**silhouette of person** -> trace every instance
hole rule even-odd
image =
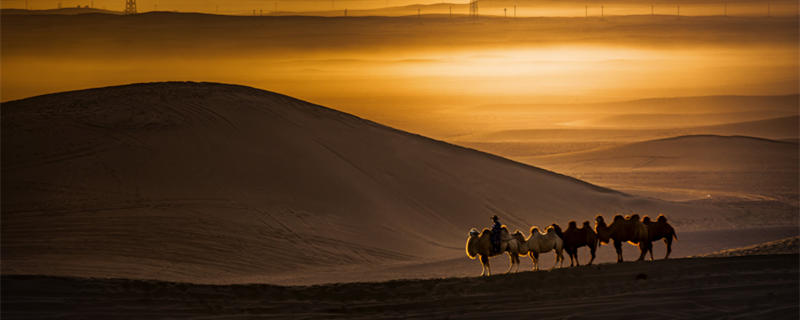
[[[499,252],[501,244],[501,233],[502,227],[500,223],[497,215],[492,215],[491,219],[493,223],[491,231],[491,238],[490,238],[493,248],[493,252]]]

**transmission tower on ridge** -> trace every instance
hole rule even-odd
[[[469,10],[470,17],[477,18],[478,16],[478,0],[470,0],[470,12]]]
[[[124,13],[126,15],[136,14],[137,13],[136,4],[136,0],[126,0],[125,8]]]

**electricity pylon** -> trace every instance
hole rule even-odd
[[[478,0],[470,0],[470,9],[469,13],[471,17],[476,18],[478,17]]]
[[[125,8],[124,13],[126,15],[136,14],[137,13],[136,4],[136,0],[126,0]]]

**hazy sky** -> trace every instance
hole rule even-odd
[[[766,1],[756,0],[728,0],[726,10],[721,0],[654,0],[650,1],[628,0],[605,1],[601,0],[569,0],[549,1],[527,0],[483,0],[481,6],[481,15],[504,15],[508,9],[508,15],[513,15],[512,11],[516,5],[520,16],[566,16],[601,15],[600,5],[604,4],[604,15],[643,15],[651,13],[651,3],[655,5],[652,12],[656,14],[678,14],[677,4],[681,4],[680,15],[722,15],[725,9],[729,15],[766,15],[768,10]],[[248,15],[257,10],[265,14],[276,10],[280,12],[299,11],[317,11],[370,9],[402,6],[414,4],[435,4],[442,3],[467,4],[470,0],[240,0],[236,1],[220,0],[137,0],[138,12],[157,11],[184,11],[227,14]],[[125,0],[0,0],[3,8],[20,8],[43,9],[55,8],[59,6],[68,7],[92,5],[97,8],[119,11],[123,10]],[[793,0],[771,0],[771,15],[797,15],[799,5]],[[425,8],[426,13],[448,14],[449,7]],[[467,14],[466,6],[459,8],[452,8],[455,14]],[[406,12],[399,12],[392,15],[409,15],[416,14],[416,9]],[[376,13],[383,16],[387,13]]]
[[[218,8],[221,13],[235,13],[254,9],[273,10],[277,2],[279,10],[329,10],[333,8],[369,8],[405,5],[413,3],[438,3],[443,1],[431,0],[281,0],[241,0],[237,1],[219,0],[137,0],[137,5],[140,11],[163,10],[214,12]],[[41,9],[57,7],[60,2],[63,7],[74,7],[78,5],[84,6],[93,4],[97,8],[105,8],[111,10],[123,10],[125,0],[28,0],[28,9]],[[3,7],[25,8],[25,0],[2,0]],[[467,3],[467,0],[455,0],[447,2],[458,3]]]

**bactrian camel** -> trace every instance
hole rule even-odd
[[[483,269],[481,275],[491,276],[491,269],[489,263],[489,258],[504,253],[508,253],[510,260],[510,266],[506,273],[510,273],[513,267],[519,268],[519,256],[521,255],[519,242],[510,235],[506,227],[503,225],[501,233],[501,241],[500,250],[496,251],[492,251],[491,234],[491,230],[485,229],[481,232],[474,228],[470,229],[466,245],[466,251],[467,255],[471,260],[479,256]]]

